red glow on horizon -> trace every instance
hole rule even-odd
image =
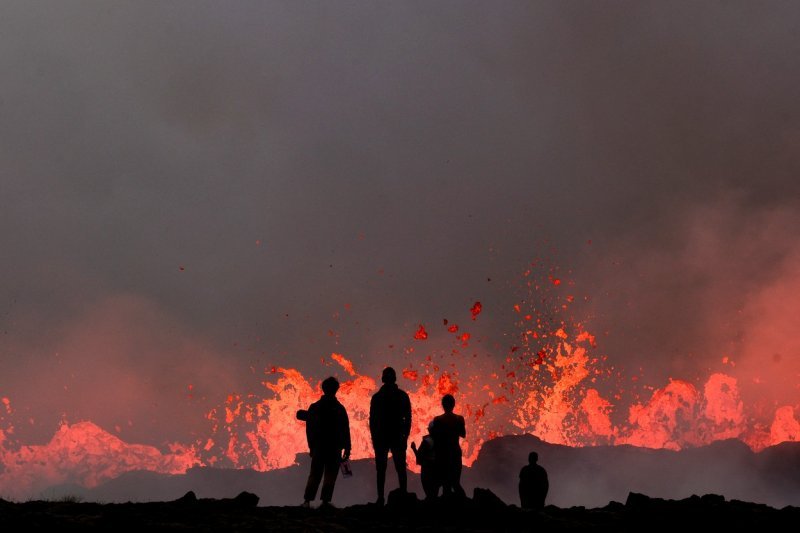
[[[598,354],[596,336],[564,314],[563,298],[550,297],[540,291],[555,291],[561,280],[534,277],[529,270],[524,277],[531,294],[513,305],[517,336],[499,347],[502,358],[462,353],[473,336],[445,319],[443,323],[450,335],[439,329],[424,349],[407,345],[402,351],[407,360],[400,364],[404,385],[412,400],[413,422],[410,440],[418,442],[432,418],[441,413],[440,396],[453,393],[457,401],[456,410],[467,418],[467,437],[463,443],[465,465],[472,465],[485,441],[500,435],[533,434],[548,442],[570,446],[629,445],[677,450],[731,438],[740,439],[756,451],[783,441],[800,441],[798,406],[776,405],[767,413],[743,402],[736,377],[716,371],[694,382],[675,378],[639,397],[608,386],[613,374],[603,353]],[[205,416],[209,428],[190,442],[166,444],[162,449],[142,444],[129,444],[88,421],[61,424],[50,442],[40,445],[22,445],[14,440],[12,399],[0,396],[0,494],[23,495],[43,479],[49,485],[69,481],[91,487],[133,469],[175,474],[194,466],[218,466],[267,470],[295,465],[296,455],[307,451],[305,428],[295,417],[297,409],[305,409],[321,395],[319,378],[277,365],[262,367],[266,377],[261,390],[246,393],[232,392]],[[367,422],[370,397],[380,385],[372,377],[362,374],[349,354],[335,352],[321,359],[321,365],[336,364],[345,375],[338,396],[350,414],[354,460],[373,456]],[[430,334],[420,323],[413,339],[426,341]],[[469,309],[472,320],[484,310],[478,301]],[[629,377],[628,388],[639,382],[639,375]],[[189,397],[196,395],[195,385],[188,384]],[[435,348],[441,342],[453,344],[448,348]],[[726,355],[721,363],[734,365]],[[485,344],[481,333],[476,344]]]

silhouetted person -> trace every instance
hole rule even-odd
[[[442,399],[442,405],[445,413],[434,418],[431,424],[430,433],[433,439],[436,464],[440,482],[443,488],[443,497],[454,494],[459,497],[466,497],[460,482],[462,467],[462,452],[458,438],[466,437],[464,417],[453,413],[455,402],[453,395],[447,394]]]
[[[521,503],[521,507],[524,509],[543,510],[549,487],[547,472],[541,465],[537,464],[538,456],[536,452],[529,453],[529,464],[522,468],[519,475],[519,491]]]
[[[406,456],[407,442],[411,426],[411,406],[409,396],[396,385],[396,372],[392,367],[386,367],[382,373],[382,386],[372,397],[370,406],[369,425],[375,456],[377,479],[378,505],[383,505],[384,501],[385,478],[388,461],[388,453],[391,452],[398,479],[400,491],[406,492],[407,488]]]
[[[416,462],[421,468],[420,477],[426,499],[431,500],[438,496],[440,484],[436,469],[434,445],[433,439],[430,434],[423,435],[419,448],[413,441],[411,446],[416,458]],[[428,427],[429,434],[432,423]]]
[[[308,507],[315,498],[321,480],[322,480],[321,499],[324,507],[330,504],[341,461],[349,458],[351,449],[349,419],[345,408],[335,397],[340,385],[335,377],[329,377],[322,382],[323,396],[311,405],[305,415],[307,439],[312,460],[310,471],[304,495],[303,507]],[[299,411],[298,419],[302,419]]]

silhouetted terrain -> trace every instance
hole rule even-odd
[[[800,508],[789,507],[779,510],[763,505],[725,499],[717,495],[695,496],[678,501],[655,499],[631,492],[625,504],[614,502],[597,509],[547,507],[541,512],[527,511],[505,504],[489,490],[477,488],[472,499],[460,501],[440,501],[429,504],[390,493],[387,507],[380,508],[372,504],[354,506],[342,509],[305,509],[298,507],[257,507],[258,499],[253,493],[243,493],[235,498],[219,500],[197,499],[192,492],[173,502],[108,504],[35,501],[15,504],[0,500],[0,527],[5,531],[55,530],[220,531],[396,531],[412,529],[426,531],[548,531],[583,530],[610,531],[642,531],[665,528],[706,528],[710,531],[731,529],[772,530],[800,520]]]
[[[587,507],[603,507],[613,500],[624,501],[630,491],[661,498],[682,499],[695,494],[723,494],[726,498],[760,503],[779,508],[789,505],[800,505],[800,443],[784,443],[755,454],[738,440],[722,441],[704,447],[679,451],[643,449],[630,446],[610,446],[575,448],[544,443],[534,436],[502,436],[485,444],[472,468],[464,468],[463,483],[469,495],[476,486],[490,489],[507,503],[518,504],[517,485],[519,470],[527,461],[527,454],[533,450],[539,452],[539,462],[549,472],[550,486],[547,504],[565,507],[580,505]],[[131,472],[92,489],[69,485],[53,487],[35,496],[52,500],[67,496],[79,497],[84,501],[115,502],[171,501],[193,490],[200,498],[226,498],[244,491],[256,494],[263,506],[295,505],[302,502],[302,494],[309,468],[307,455],[298,455],[299,465],[269,472],[207,468],[195,468],[182,475],[165,475],[148,472]],[[349,506],[375,501],[375,465],[371,460],[353,461],[354,477],[337,480],[333,503],[339,506]],[[409,477],[409,490],[423,495],[418,476],[412,473]],[[389,475],[386,489],[394,489],[397,481]]]
[[[528,451],[539,452],[539,463],[549,472],[550,486],[547,503],[563,507],[578,505],[593,507],[605,505],[611,500],[624,500],[629,492],[638,492],[661,498],[682,499],[694,494],[723,494],[726,498],[763,503],[779,508],[788,505],[800,505],[800,443],[783,443],[755,453],[739,440],[718,441],[707,446],[679,451],[646,449],[629,446],[605,446],[578,448],[547,444],[530,435],[501,437],[485,443],[473,468],[465,470],[467,487],[482,486],[490,488],[506,501],[517,502],[516,480],[521,466],[526,464]]]

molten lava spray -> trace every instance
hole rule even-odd
[[[647,395],[637,395],[624,387],[625,378],[598,351],[597,339],[578,322],[567,319],[570,306],[575,300],[567,283],[550,273],[537,273],[535,264],[523,274],[526,297],[508,305],[517,318],[514,343],[500,348],[507,354],[499,360],[473,346],[475,340],[465,326],[493,311],[477,301],[464,311],[462,324],[444,319],[438,329],[422,323],[409,331],[399,386],[409,391],[413,408],[412,441],[419,441],[431,419],[441,412],[440,401],[443,394],[454,394],[458,411],[467,419],[467,437],[463,442],[465,465],[473,464],[484,442],[498,435],[531,433],[550,443],[578,446],[629,444],[643,447],[677,449],[707,444],[720,439],[739,438],[755,450],[780,442],[800,440],[800,428],[793,405],[778,405],[767,418],[759,418],[741,399],[736,378],[720,372],[711,373],[699,386],[677,378]],[[50,485],[68,481],[91,487],[134,469],[176,474],[198,465],[270,470],[295,465],[296,455],[307,451],[304,427],[294,416],[320,396],[320,376],[306,376],[294,368],[271,366],[265,370],[261,394],[230,393],[222,403],[205,414],[209,430],[193,442],[168,444],[163,448],[124,442],[91,422],[63,423],[48,444],[25,445],[15,441],[13,401],[4,397],[0,406],[0,494],[10,497],[23,497]],[[323,363],[336,365],[343,377],[338,396],[350,415],[354,459],[369,458],[372,454],[368,423],[369,398],[379,388],[374,378],[362,374],[347,354],[331,353]],[[443,349],[432,344],[437,338],[447,340]]]

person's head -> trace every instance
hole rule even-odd
[[[528,456],[529,464],[533,465],[537,463],[538,459],[538,453],[534,451],[531,451]]]
[[[445,394],[442,399],[442,406],[444,410],[448,413],[452,412],[455,406],[455,398],[450,394]]]
[[[391,367],[385,367],[382,373],[381,381],[386,384],[392,384],[396,383],[397,378],[395,370]]]
[[[331,396],[335,396],[335,395],[339,388],[339,382],[335,377],[331,376],[322,381],[321,387],[325,395]]]

